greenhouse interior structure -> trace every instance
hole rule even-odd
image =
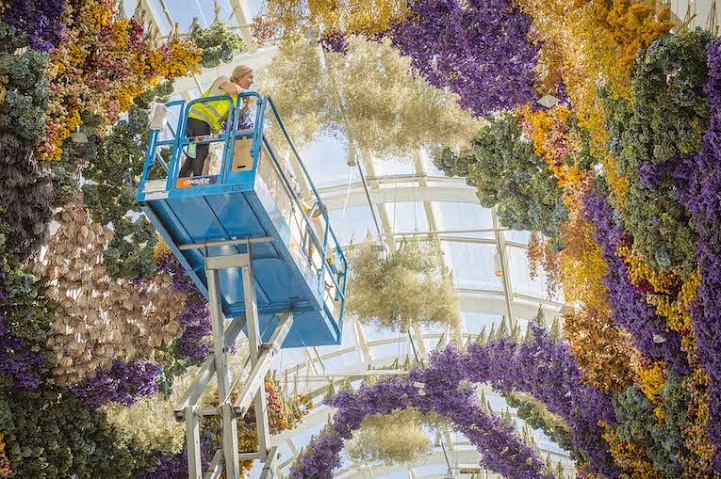
[[[713,0],[0,0],[0,479],[572,479],[721,479],[721,14]]]

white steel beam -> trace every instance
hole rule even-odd
[[[250,26],[251,18],[249,9],[246,0],[228,0],[233,10],[233,14],[239,27],[240,27],[241,35],[248,47],[248,52],[252,53],[257,51],[258,47],[255,42],[252,36]]]

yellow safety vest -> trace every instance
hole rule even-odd
[[[218,132],[221,128],[224,121],[227,120],[230,107],[230,103],[226,100],[216,100],[211,102],[197,103],[191,108],[188,117],[203,121],[209,124],[213,133]],[[200,98],[210,98],[213,87],[218,80],[216,80],[207,91],[206,90]],[[226,92],[224,96],[229,96],[232,100],[234,106],[237,101],[237,95],[232,95]]]

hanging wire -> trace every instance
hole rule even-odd
[[[344,199],[344,203],[341,214],[340,219],[343,219],[345,215],[347,208],[348,205],[351,188],[352,182],[352,171],[353,173],[352,167],[348,169],[348,182],[345,200]]]

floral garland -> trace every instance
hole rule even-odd
[[[572,444],[589,460],[589,471],[617,478],[620,472],[607,451],[608,446],[601,437],[603,430],[599,423],[610,425],[614,422],[610,396],[581,383],[581,375],[566,344],[553,341],[544,329],[532,322],[528,340],[519,344],[512,339],[502,338],[486,343],[473,343],[464,353],[451,346],[433,355],[426,369],[414,369],[402,378],[380,382],[373,386],[362,386],[357,393],[343,392],[328,401],[329,405],[339,409],[333,419],[332,431],[314,442],[301,457],[291,473],[294,479],[310,477],[329,477],[342,445],[341,439],[349,439],[364,417],[374,414],[388,414],[394,410],[412,406],[424,413],[434,410],[452,421],[484,454],[484,466],[507,477],[544,477],[545,472],[538,467],[537,460],[500,421],[478,406],[473,389],[463,386],[464,382],[489,382],[498,389],[525,392],[545,403],[549,411],[564,419],[570,426]],[[423,384],[424,395],[419,395],[416,386]],[[515,461],[509,461],[508,455],[516,455]]]
[[[349,263],[351,271],[349,278],[348,312],[357,315],[359,321],[382,329],[406,331],[414,325],[448,326],[457,331],[460,323],[460,314],[457,300],[454,294],[451,278],[441,272],[431,252],[431,244],[415,242],[402,242],[397,250],[389,254],[387,258],[380,258],[378,252],[374,250],[374,241],[369,237],[362,243],[353,247],[349,254]]]
[[[640,351],[652,357],[665,360],[674,371],[682,374],[688,372],[688,362],[686,356],[681,350],[681,337],[674,331],[669,331],[664,320],[655,314],[655,308],[647,303],[645,299],[632,283],[628,275],[627,267],[621,258],[616,254],[618,246],[624,243],[624,231],[616,222],[613,209],[609,203],[605,193],[592,189],[584,198],[586,216],[595,224],[595,238],[603,249],[602,255],[608,267],[608,273],[603,280],[608,288],[611,304],[614,311],[614,321],[630,333]]]
[[[338,408],[333,420],[332,429],[310,443],[298,459],[290,474],[291,479],[331,479],[333,469],[341,465],[339,454],[343,446],[343,439],[350,439],[353,431],[359,428],[363,418],[375,414],[388,414],[395,410],[415,407],[424,412],[435,411],[450,420],[483,454],[482,466],[510,478],[549,479],[556,477],[547,471],[534,449],[524,443],[512,427],[504,423],[502,418],[492,414],[479,404],[472,388],[457,390],[449,389],[447,383],[437,384],[425,380],[423,373],[415,374],[414,380],[425,383],[425,395],[420,396],[409,377],[395,381],[382,381],[373,386],[364,386],[356,393],[342,392],[327,402],[330,406]]]

